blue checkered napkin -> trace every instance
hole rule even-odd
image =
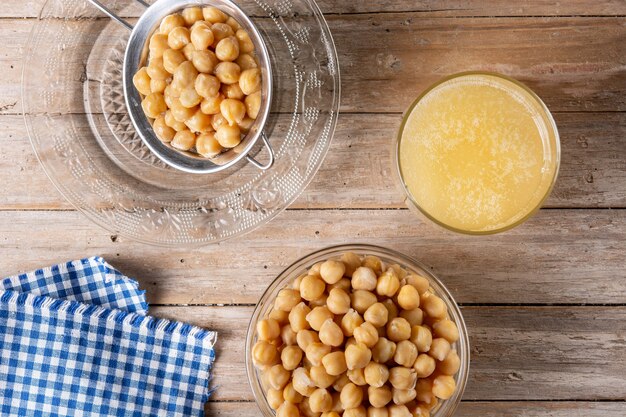
[[[49,296],[55,298],[73,300],[89,304],[99,305],[106,308],[123,310],[140,314],[146,314],[148,307],[145,298],[145,291],[139,291],[137,282],[126,277],[110,265],[102,257],[93,257],[69,262],[6,278],[0,281],[0,290],[12,290],[18,292]]]
[[[0,416],[46,416],[53,417],[86,416],[204,416],[204,405],[209,396],[208,384],[214,356],[215,333],[185,324],[151,317],[135,313],[46,296],[23,293],[13,290],[0,290]],[[87,292],[95,291],[87,285]]]

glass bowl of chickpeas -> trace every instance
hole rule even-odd
[[[354,244],[331,247],[310,254],[292,264],[275,279],[260,299],[250,321],[246,343],[246,366],[250,384],[263,416],[293,417],[451,417],[460,402],[467,380],[470,360],[468,334],[461,312],[446,287],[420,263],[395,251],[375,246]]]
[[[243,10],[230,0],[160,0],[148,8],[134,27],[129,39],[124,61],[124,90],[129,114],[137,131],[148,148],[165,163],[184,172],[202,174],[218,172],[235,164],[245,157],[251,163],[261,169],[268,169],[273,165],[274,152],[263,129],[268,117],[272,98],[272,69],[265,41],[254,23]],[[269,161],[262,164],[248,154],[260,138],[269,152]]]

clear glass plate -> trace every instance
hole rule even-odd
[[[270,117],[264,129],[275,152],[276,162],[270,170],[262,171],[244,160],[220,173],[200,175],[182,173],[167,166],[151,154],[134,130],[125,106],[121,79],[124,49],[130,32],[120,25],[111,21],[85,2],[73,0],[47,0],[34,26],[25,52],[22,85],[25,118],[33,148],[50,179],[63,195],[89,218],[109,231],[146,243],[160,245],[200,245],[219,241],[248,232],[270,220],[296,199],[316,173],[329,147],[337,120],[340,91],[339,73],[336,50],[324,18],[313,0],[242,0],[237,3],[253,20],[266,40],[272,63],[275,88]],[[111,0],[107,3],[115,12],[132,20],[142,12],[142,7],[130,0]],[[266,156],[260,143],[251,154],[262,163]]]

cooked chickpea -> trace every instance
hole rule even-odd
[[[344,275],[350,277],[351,277],[356,269],[361,266],[361,260],[359,256],[351,252],[347,252],[342,254],[340,260],[344,263],[346,270]]]
[[[299,347],[295,345],[289,345],[284,348],[281,353],[281,361],[283,366],[286,370],[291,371],[297,368],[300,363],[302,359],[303,353]]]
[[[338,376],[347,371],[347,365],[345,353],[342,351],[336,351],[328,354],[322,358],[322,363],[326,371],[329,375]]]
[[[135,87],[141,94],[145,96],[149,95],[152,91],[150,86],[151,80],[146,67],[142,67],[133,77],[133,83]]]
[[[242,121],[246,114],[246,108],[243,102],[233,99],[227,99],[229,98],[223,100],[220,104],[220,110],[222,114],[226,119],[231,127],[239,124]],[[319,296],[309,300],[310,301],[319,298]],[[323,291],[325,288],[323,286]],[[308,298],[302,296],[306,299]]]
[[[432,336],[431,332],[427,327],[421,326],[413,326],[411,329],[411,335],[410,340],[414,343],[417,348],[419,352],[427,352],[430,350],[432,342]]]
[[[341,404],[344,409],[348,409],[355,408],[361,405],[361,403],[363,400],[363,389],[353,383],[347,383],[343,388],[340,394],[340,398]]]
[[[162,35],[168,35],[174,28],[178,27],[182,27],[185,25],[185,21],[183,17],[179,14],[173,14],[165,17],[161,22],[159,30]]]
[[[279,408],[280,406],[284,401],[283,394],[282,390],[276,390],[272,388],[271,388],[267,390],[266,398],[271,408],[275,410]]]
[[[394,405],[389,406],[388,409],[389,413],[389,417],[412,417],[412,416],[410,412],[406,406],[404,405],[392,404]]]
[[[289,402],[283,402],[279,408],[278,408],[276,413],[276,417],[299,417],[300,413],[297,406]]]
[[[344,337],[343,333],[340,327],[331,319],[327,319],[322,325],[319,332],[319,337],[322,342],[323,343],[330,346],[337,347],[343,343]]]
[[[363,344],[369,348],[375,346],[379,338],[377,329],[370,323],[366,321],[354,330],[354,337],[357,342]]]
[[[398,317],[399,313],[398,307],[396,305],[393,301],[392,299],[388,299],[384,301],[383,302],[383,306],[384,305],[388,312],[388,322],[392,320],[397,317]]]
[[[398,303],[404,310],[412,310],[419,307],[420,303],[420,297],[418,291],[411,285],[408,284],[401,287],[397,297]]]
[[[333,388],[336,392],[340,392],[347,383],[351,382],[346,372],[342,374],[337,378],[333,384]]]
[[[220,105],[223,97],[219,95],[212,97],[206,97],[201,103],[201,109],[205,114],[212,115],[220,114]]]
[[[308,302],[311,307],[326,306],[327,297],[326,293],[323,293],[320,297],[314,300]]]
[[[223,39],[218,42],[215,48],[215,53],[218,59],[222,61],[234,61],[239,55],[239,44],[236,38],[231,36]]]
[[[195,146],[196,136],[194,133],[189,130],[183,130],[178,132],[177,132],[171,142],[171,145],[175,148],[180,150],[187,151]]]
[[[317,332],[309,330],[301,330],[297,332],[296,341],[301,350],[306,351],[306,349],[311,343],[320,342]]]
[[[167,105],[162,94],[158,93],[151,93],[143,99],[142,104],[141,102],[144,113],[151,118],[156,118],[167,110]]]
[[[280,363],[271,367],[268,372],[268,382],[271,388],[278,390],[282,390],[289,380],[291,373],[284,368]]]
[[[345,352],[345,356],[346,362],[348,369],[365,368],[370,361],[372,354],[370,350],[365,344],[361,343],[357,343],[346,347]]]
[[[238,145],[241,141],[241,135],[240,130],[238,126],[231,126],[226,124],[218,127],[215,136],[222,147],[227,148],[232,148]]]
[[[185,122],[192,117],[195,113],[197,109],[195,108],[188,108],[182,105],[179,99],[173,98],[171,103],[170,110],[175,119],[180,122]]]
[[[310,399],[306,396],[301,403],[299,405],[300,415],[303,417],[319,417],[320,413],[313,412],[310,407]]]
[[[311,395],[309,399],[309,403],[310,407],[313,412],[318,413],[328,411],[332,408],[332,396],[327,390],[322,388],[317,388]]]
[[[293,308],[289,314],[289,322],[291,327],[293,331],[297,333],[301,331],[309,328],[309,324],[306,319],[306,315],[312,310],[303,302],[301,302]]]
[[[388,269],[389,268],[393,269],[396,274],[400,280],[403,280],[408,274],[408,272],[398,264],[391,264],[393,265],[389,265]]]
[[[194,86],[195,81],[198,75],[198,72],[192,62],[186,61],[179,65],[174,73],[173,81],[173,85],[183,88]]]
[[[167,88],[167,84],[166,80],[151,80],[150,83],[150,89],[152,93],[164,93],[166,86]]]
[[[227,98],[230,99],[242,100],[246,97],[238,84],[225,84],[221,86],[220,92]]]
[[[355,309],[351,309],[341,318],[341,327],[343,332],[345,336],[350,337],[354,335],[354,330],[358,327],[364,322],[363,319]]]
[[[181,51],[173,49],[167,49],[163,54],[163,66],[170,74],[174,74],[179,65],[186,61],[184,54]]]
[[[383,273],[378,278],[376,289],[377,294],[382,296],[393,297],[400,288],[400,282],[393,269],[389,269]]]
[[[318,262],[311,267],[309,268],[308,275],[311,275],[320,276],[321,266],[323,262]]]
[[[318,365],[310,367],[310,376],[312,380],[318,388],[328,388],[333,384],[337,377],[327,373],[323,365]]]
[[[151,59],[146,71],[150,78],[154,80],[165,80],[170,77],[170,72],[169,74],[163,65],[163,61],[162,57],[159,58]]]
[[[378,302],[369,307],[365,312],[363,316],[366,322],[368,322],[377,327],[383,326],[387,323],[388,319],[388,311],[382,303]]]
[[[451,349],[451,345],[446,339],[442,338],[436,338],[432,340],[431,348],[427,353],[434,358],[439,361],[443,361],[447,356]]]
[[[437,368],[440,372],[446,375],[453,375],[457,373],[460,368],[460,358],[455,350],[451,350],[448,354],[444,360],[438,363]]]
[[[459,340],[459,334],[458,329],[455,323],[448,319],[444,319],[436,322],[432,325],[434,335],[436,336],[445,338],[448,342],[453,343]]]
[[[283,325],[288,323],[288,313],[280,310],[274,309],[272,309],[268,315],[268,318],[273,319],[279,323],[279,325]],[[282,330],[281,328],[281,332],[282,334]]]
[[[422,303],[422,309],[429,317],[434,318],[444,318],[447,312],[447,308],[444,301],[436,295],[427,293],[422,296],[421,305]]]
[[[215,66],[214,71],[215,76],[223,83],[228,84],[232,84],[238,82],[240,77],[241,71],[240,67],[235,63],[231,62],[221,62]],[[255,118],[257,116],[253,117],[250,114],[250,117]]]
[[[390,368],[389,373],[389,381],[394,388],[403,389],[414,389],[417,379],[416,371],[414,369],[401,366]]]
[[[215,137],[214,133],[208,132],[199,135],[196,140],[196,151],[201,155],[207,158],[211,158],[218,155],[223,151],[223,147],[219,143]],[[286,326],[285,328],[290,330],[290,328]]]
[[[219,42],[225,39],[230,37],[234,37],[235,33],[233,29],[229,25],[225,23],[216,23],[211,26],[214,36],[214,42],[212,45],[215,50]],[[237,43],[237,49],[238,47],[238,41]]]
[[[334,314],[346,314],[350,308],[350,298],[348,294],[342,289],[338,288],[334,288],[330,290],[327,300],[327,307],[330,312]]]
[[[212,133],[211,116],[205,114],[199,109],[195,107],[197,110],[185,123],[188,128],[193,132],[200,133]]]
[[[423,323],[423,316],[424,318],[423,312],[420,308],[416,308],[411,310],[402,310],[399,315],[399,316],[407,320],[411,326],[420,325]]]
[[[323,280],[317,276],[313,275],[308,275],[303,278],[300,287],[300,293],[302,298],[308,301],[311,301],[321,297],[325,290],[325,284]]]
[[[193,61],[193,56],[196,51],[196,50],[195,46],[191,43],[189,43],[182,48],[182,52],[186,60],[191,61]]]
[[[302,394],[295,390],[292,383],[290,381],[285,387],[282,394],[285,401],[287,401],[293,404],[297,404],[301,402],[303,398]]]
[[[436,377],[433,381],[433,387],[432,391],[435,396],[440,399],[445,400],[449,399],[455,391],[456,387],[456,383],[453,377],[448,375],[441,375]]]
[[[350,292],[351,288],[351,280],[347,278],[341,278],[337,283],[328,285],[328,287],[329,291],[336,288],[341,289],[346,293]]]
[[[394,342],[398,342],[409,339],[411,335],[411,327],[407,320],[401,317],[397,317],[390,321],[389,321],[386,328],[387,332],[387,337]]]
[[[397,344],[393,342],[384,337],[379,337],[377,344],[372,348],[372,357],[376,362],[381,363],[385,363],[392,359],[394,355],[397,348]]]
[[[292,381],[293,387],[297,392],[306,397],[308,397],[312,394],[315,389],[315,385],[311,379],[309,372],[305,368],[301,367],[294,370],[292,374]]]
[[[392,391],[392,399],[395,404],[400,405],[404,405],[414,400],[416,396],[416,389],[411,389],[405,390],[393,388]]]
[[[213,44],[214,40],[214,35],[210,27],[206,25],[195,25],[192,29],[190,35],[190,39],[196,50],[206,50]]]
[[[240,75],[239,82],[239,86],[244,94],[249,95],[261,90],[261,70],[257,68],[253,68],[251,69],[243,70]],[[332,261],[335,262],[341,262],[339,261]],[[344,273],[345,271],[345,265],[344,267]]]
[[[171,142],[177,132],[165,123],[165,119],[163,116],[159,116],[154,122],[153,129],[157,137],[163,142],[167,143]]]
[[[413,367],[416,371],[418,378],[426,378],[430,376],[434,372],[436,365],[435,359],[433,359],[430,355],[422,353],[424,354],[419,354],[413,365]]]
[[[174,116],[171,110],[168,110],[165,114],[164,118],[165,122],[168,126],[172,128],[176,131],[181,131],[187,129],[186,125],[182,122],[178,121]]]
[[[305,352],[306,357],[312,365],[317,366],[321,365],[321,361],[324,356],[331,352],[331,346],[329,346],[319,342],[313,342],[308,345]]]
[[[376,387],[381,387],[388,381],[389,375],[389,371],[386,365],[374,362],[370,362],[364,369],[364,375],[366,383],[371,386]]]
[[[366,383],[364,373],[364,368],[355,368],[357,369],[348,370],[346,373],[351,382],[355,384],[355,385],[362,386],[366,385]]]
[[[150,39],[149,45],[150,59],[158,58],[162,57],[165,51],[169,49],[168,42],[168,36],[160,33],[155,33]]]
[[[242,71],[254,68],[258,68],[258,64],[255,58],[251,55],[246,53],[243,53],[239,55],[239,56],[235,61]],[[360,262],[359,260],[359,264],[360,266]]]
[[[358,290],[365,290],[372,291],[376,289],[377,281],[378,279],[375,272],[371,269],[367,267],[359,267],[352,273],[352,287]]]
[[[367,410],[367,417],[388,417],[388,411],[386,407],[379,408],[373,407],[370,406]]]
[[[274,303],[274,308],[282,311],[289,312],[297,305],[300,303],[301,299],[299,292],[295,290],[289,289],[282,289],[278,293]]]
[[[366,410],[364,406],[360,406],[358,407],[345,410],[342,416],[343,417],[367,417]]]
[[[320,276],[326,283],[330,284],[334,284],[341,280],[345,271],[345,266],[342,262],[334,260],[328,260],[321,264],[320,269]],[[246,94],[252,94],[250,93],[246,93],[242,86],[242,90]],[[242,76],[247,73],[245,70],[242,74]],[[240,80],[240,87],[241,85],[241,78]]]
[[[251,118],[256,119],[260,110],[261,104],[261,91],[256,92],[251,94],[246,97],[244,101],[246,106],[247,115]]]
[[[432,379],[428,378],[420,378],[417,382],[415,387],[416,391],[416,399],[421,402],[425,403],[429,403],[432,399],[433,396],[432,391]]]
[[[192,26],[195,22],[200,21],[204,19],[202,9],[199,7],[191,7],[183,10],[181,14],[187,26]]]
[[[378,274],[379,274],[384,271],[383,270],[383,265],[382,261],[379,257],[371,255],[367,255],[363,258],[362,262],[362,266],[368,267],[372,269]]]
[[[228,17],[228,18],[225,23],[229,25],[233,30],[234,31],[241,29],[241,27],[239,23],[232,17]]]
[[[407,367],[411,367],[415,362],[418,356],[418,352],[416,347],[411,341],[405,340],[398,343],[394,357],[394,361],[398,364]]]
[[[194,50],[192,56],[192,61],[194,66],[199,72],[206,73],[210,73],[214,71],[219,64],[219,60],[213,52],[209,50]]]
[[[377,388],[372,386],[368,387],[368,399],[370,403],[373,407],[380,408],[386,406],[392,399],[392,390],[387,386],[386,385]]]
[[[202,9],[204,20],[213,23],[222,23],[226,21],[229,17],[223,12],[217,8],[212,6],[210,7],[206,7]]]
[[[182,49],[186,45],[190,43],[190,32],[188,28],[184,27],[174,27],[169,33],[167,39],[168,44],[170,48],[175,49]]]
[[[187,108],[193,108],[197,106],[201,103],[202,99],[201,97],[192,86],[190,86],[181,91],[180,95],[179,100],[182,105]]]
[[[312,328],[317,331],[320,331],[322,325],[325,321],[329,319],[333,319],[333,315],[330,311],[326,306],[319,306],[312,309],[310,313],[306,317],[306,318]]]
[[[354,309],[360,314],[364,314],[367,309],[378,301],[376,296],[374,293],[364,290],[355,290],[351,295],[351,304]]]
[[[262,340],[255,343],[252,352],[252,356],[255,363],[261,365],[272,365],[276,360],[278,356],[278,352],[276,347],[268,342]]]
[[[413,417],[430,417],[430,412],[428,407],[423,404],[418,404],[411,410],[412,414]]]
[[[239,48],[242,53],[250,53],[254,51],[254,45],[249,35],[246,31],[242,29],[238,29],[235,34],[237,41],[238,39]]]
[[[272,319],[265,319],[258,322],[256,330],[257,330],[257,334],[260,340],[270,341],[278,338],[280,334],[280,327],[277,321]]]
[[[430,286],[430,283],[427,278],[415,274],[411,274],[405,277],[406,283],[415,287],[420,295],[421,295],[427,292]]]

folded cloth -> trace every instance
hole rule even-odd
[[[138,284],[116,270],[97,256],[7,278],[0,282],[0,416],[204,416],[204,405],[210,394],[208,387],[214,355],[216,333],[186,324],[145,316],[147,309],[144,292],[138,290]]]

